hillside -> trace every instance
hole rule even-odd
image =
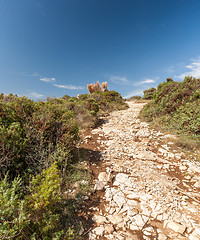
[[[103,92],[99,83],[88,85],[89,94],[79,95],[75,97],[49,98],[45,101],[36,102],[25,97],[18,97],[14,95],[0,95],[0,194],[0,239],[60,239],[64,240],[75,239],[137,239],[199,239],[200,235],[198,226],[200,222],[199,215],[200,211],[199,178],[200,167],[197,161],[199,157],[197,152],[190,149],[197,148],[200,140],[200,79],[186,77],[183,82],[176,82],[169,78],[157,87],[146,90],[144,96],[145,100],[135,97],[133,102],[125,103],[120,94],[114,91],[108,91],[105,83]],[[191,151],[179,148],[180,142]],[[178,139],[174,134],[179,134],[180,141],[177,147]],[[142,122],[141,118],[152,124]],[[163,133],[162,129],[171,133]],[[158,131],[153,127],[159,126]]]
[[[184,143],[186,137],[189,142],[188,147],[195,145],[197,145],[193,142],[200,143],[200,80],[192,77],[185,77],[184,81],[180,82],[173,81],[171,78],[168,78],[166,82],[159,84],[157,88],[152,93],[152,88],[150,91],[146,90],[146,94],[152,101],[144,107],[141,113],[141,117],[147,121],[159,126],[166,130],[170,131],[174,131],[179,134],[183,141],[182,142]]]

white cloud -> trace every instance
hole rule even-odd
[[[66,89],[73,90],[82,90],[85,89],[81,86],[67,85],[62,85],[54,84],[55,87]]]
[[[28,97],[34,98],[38,98],[36,99],[44,97],[44,95],[38,93],[28,90],[29,94],[28,92]]]
[[[128,83],[128,79],[124,77],[116,76],[111,75],[110,77],[110,81],[112,81],[114,83]]]
[[[152,79],[145,79],[145,80],[140,82],[140,84],[154,83],[156,81]]]
[[[42,81],[45,82],[55,82],[57,80],[54,78],[48,78],[44,77],[39,79]]]
[[[149,79],[145,79],[145,80],[135,83],[134,86],[146,84],[153,83],[157,80]]]
[[[125,98],[129,98],[133,96],[139,96],[143,95],[143,90],[139,90],[130,92],[125,96],[123,97]]]
[[[28,75],[28,76],[33,77],[39,77],[39,74],[36,72],[33,73]]]
[[[152,79],[147,79],[143,81],[142,84],[149,83],[154,83],[156,81]]]
[[[175,76],[175,78],[182,79],[182,81],[185,77],[186,76],[192,76],[196,78],[199,78],[200,76],[200,59],[195,59],[197,60],[193,60],[193,62],[192,62],[188,65],[184,67],[188,69],[188,71],[184,71],[186,72],[180,74],[180,75]]]

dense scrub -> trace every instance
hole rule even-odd
[[[159,84],[155,92],[154,92],[152,101],[144,107],[143,111],[141,112],[141,116],[145,118],[147,121],[151,121],[156,122],[165,126],[169,129],[169,128],[177,130],[178,133],[191,135],[199,141],[200,137],[200,80],[192,77],[185,77],[184,81],[180,82],[173,81],[171,78],[168,78],[166,82]]]
[[[143,91],[144,95],[143,98],[146,100],[151,100],[152,99],[154,94],[156,90],[155,88],[149,88],[151,89],[146,89],[148,90]]]
[[[47,101],[40,101],[36,102],[25,97],[18,97],[11,94],[7,96],[3,94],[0,95],[0,199],[0,239],[75,239],[76,229],[73,228],[70,218],[71,211],[63,196],[63,191],[66,190],[70,177],[77,171],[74,166],[78,166],[78,161],[74,154],[76,145],[79,140],[79,129],[93,127],[97,124],[99,115],[114,110],[128,108],[124,101],[118,93],[113,91],[107,91],[81,95],[78,98],[66,96],[59,98],[48,98]]]
[[[140,96],[133,96],[128,99],[130,101],[137,100],[141,100],[143,98]]]

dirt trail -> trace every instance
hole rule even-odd
[[[200,187],[200,165],[196,162],[187,159],[185,154],[173,146],[173,142],[170,142],[169,137],[173,137],[149,128],[148,124],[140,121],[137,117],[144,104],[131,102],[129,104],[130,108],[126,110],[113,112],[102,125],[91,131],[91,133],[85,137],[84,147],[90,148],[101,153],[100,162],[100,168],[97,163],[90,163],[96,179],[95,190],[95,194],[100,196],[99,206],[93,209],[93,217],[94,224],[88,235],[89,240],[98,239],[117,239],[121,240],[142,239],[157,239],[161,240],[170,239],[186,239],[195,240],[200,239],[200,195],[199,191]]]

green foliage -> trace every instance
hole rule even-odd
[[[25,198],[28,211],[31,213],[29,219],[30,223],[30,227],[34,233],[40,236],[46,237],[46,238],[51,236],[53,232],[59,231],[59,215],[58,211],[59,207],[59,202],[61,198],[61,194],[60,189],[61,179],[59,175],[59,171],[56,163],[53,163],[51,167],[43,171],[43,175],[37,175],[31,179],[30,184],[29,194]]]
[[[143,98],[147,100],[151,100],[153,97],[153,96],[156,91],[156,89],[152,87],[153,88],[151,88],[147,90],[143,91],[144,95]]]
[[[33,176],[33,177],[30,184],[31,200],[33,202],[32,207],[37,210],[37,209],[46,207],[48,206],[49,208],[50,203],[53,204],[57,202],[60,199],[59,190],[60,185],[61,181],[57,167],[56,163],[53,163],[51,167],[45,170],[44,168],[42,176],[41,175]]]
[[[114,110],[128,109],[128,105],[125,102],[122,97],[118,92],[114,91],[106,91],[104,92],[97,92],[92,94],[92,96],[97,102],[99,106],[101,112],[110,112]]]
[[[133,96],[128,99],[130,100],[139,100],[143,97],[139,96]]]
[[[185,77],[184,81],[180,82],[176,82],[171,79],[167,79],[167,81],[162,83],[158,85],[156,92],[154,93],[152,102],[146,105],[141,113],[142,117],[149,121],[156,121],[163,125],[167,126],[169,128],[176,129],[178,132],[183,133],[195,135],[199,137],[200,131],[200,80],[192,77]]]
[[[9,96],[5,96],[0,102],[0,158],[2,159],[0,169],[1,176],[5,176],[6,172],[10,170],[10,175],[13,178],[19,174],[23,174],[23,172],[35,173],[41,173],[42,169],[49,166],[49,160],[50,156],[63,146],[64,150],[68,150],[72,149],[78,138],[78,127],[74,118],[74,114],[68,107],[68,102],[63,99],[51,99],[46,102],[35,102],[24,97],[20,98]]]
[[[107,91],[105,92],[96,92],[90,95],[86,94],[75,97],[70,97],[66,95],[61,98],[52,98],[48,97],[46,101],[35,102],[25,97],[18,97],[11,94],[7,96],[3,94],[0,95],[0,187],[0,238],[3,239],[61,239],[66,240],[77,238],[78,224],[71,224],[72,218],[75,214],[63,198],[64,194],[59,190],[68,182],[71,187],[77,183],[79,187],[79,196],[86,193],[89,188],[87,181],[88,173],[80,167],[79,168],[74,155],[76,145],[79,140],[79,129],[93,127],[98,121],[99,114],[119,109],[128,108],[120,94],[114,91]]]
[[[3,181],[0,182],[0,212],[1,216],[0,221],[0,238],[4,239],[67,239],[65,240],[74,239],[74,231],[69,227],[64,226],[62,222],[62,207],[61,202],[62,196],[60,190],[61,179],[59,175],[59,170],[56,163],[53,163],[51,167],[43,171],[43,176],[39,175],[31,178],[30,185],[29,194],[24,196],[22,193],[22,180],[18,177],[14,179],[11,183],[9,183],[6,176]]]
[[[29,218],[30,215],[27,212],[25,208],[25,201],[21,199],[21,188],[22,182],[20,178],[18,177],[13,180],[10,184],[7,179],[7,174],[3,181],[0,181],[0,239],[9,239],[16,238],[20,235],[22,230],[27,227],[28,224],[30,223]]]

